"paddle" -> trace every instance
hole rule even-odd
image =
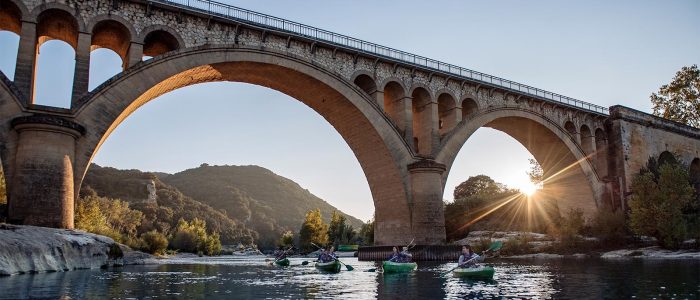
[[[351,266],[344,263],[337,258],[334,258],[335,261],[337,261],[346,267],[347,271],[353,271],[354,269],[355,268]],[[319,249],[323,249],[321,247],[317,245],[312,242],[310,243]]]
[[[482,256],[488,252],[500,250],[503,244],[503,242],[501,241],[496,241],[492,243],[488,249],[482,252]],[[446,274],[451,272],[460,267],[459,266],[458,264],[457,266],[447,271],[442,273],[442,274]],[[470,259],[464,263],[467,263],[477,258],[477,257]]]

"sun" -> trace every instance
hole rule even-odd
[[[538,188],[536,185],[530,182],[523,182],[518,186],[518,190],[522,193],[528,196],[531,196],[537,192]]]

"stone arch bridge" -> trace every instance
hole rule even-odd
[[[155,97],[176,89],[198,83],[218,81],[235,81],[270,87],[303,102],[324,117],[340,133],[355,154],[367,178],[376,208],[375,238],[378,245],[405,243],[406,237],[415,237],[418,244],[437,244],[445,241],[442,195],[446,179],[459,149],[479,127],[489,127],[502,131],[522,143],[540,163],[549,179],[544,186],[558,196],[560,208],[575,207],[591,213],[598,209],[623,208],[630,177],[651,157],[666,151],[677,153],[687,163],[697,165],[700,154],[700,131],[621,106],[605,108],[529,86],[315,28],[215,2],[196,0],[60,0],[0,0],[0,28],[20,35],[14,79],[0,75],[0,154],[8,185],[8,219],[13,223],[73,228],[74,201],[92,158],[113,130],[134,111]],[[40,44],[55,39],[64,41],[75,49],[75,68],[70,108],[47,107],[34,103],[35,65]],[[122,58],[124,71],[88,92],[90,51],[99,48],[110,48]]]

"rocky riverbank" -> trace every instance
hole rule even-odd
[[[696,240],[689,240],[683,243],[690,249],[672,250],[663,249],[657,246],[648,246],[657,242],[652,238],[643,237],[640,245],[635,245],[627,246],[622,249],[610,250],[593,249],[591,252],[570,254],[548,253],[547,249],[552,249],[552,247],[557,241],[552,237],[541,233],[525,232],[472,231],[465,239],[454,242],[454,244],[485,245],[495,241],[502,241],[505,245],[512,244],[519,244],[521,253],[509,255],[502,255],[501,258],[518,259],[554,259],[575,258],[577,259],[598,257],[602,259],[695,259],[700,260],[700,250],[691,246],[696,245]],[[584,241],[598,243],[598,239],[591,237],[579,237]]]
[[[4,224],[0,224],[0,275],[9,275],[26,273],[49,272],[57,272],[78,269],[87,269],[132,264],[154,263],[155,259],[152,255],[133,250],[116,242],[110,238],[77,230],[68,230],[29,226],[23,226]]]

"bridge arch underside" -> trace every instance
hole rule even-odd
[[[395,130],[377,108],[354,84],[316,67],[309,63],[272,52],[228,47],[218,47],[179,51],[136,66],[136,70],[129,70],[98,90],[77,108],[76,121],[89,129],[87,135],[78,141],[76,152],[76,194],[89,164],[97,150],[115,128],[132,113],[147,102],[172,90],[199,83],[223,81],[241,82],[263,86],[282,92],[302,102],[323,116],[342,136],[356,156],[367,178],[375,206],[375,241],[379,244],[395,244],[411,234],[405,168],[398,167],[410,159],[410,151]],[[260,116],[262,122],[266,116]]]
[[[571,209],[581,209],[586,216],[592,216],[600,205],[604,187],[584,153],[575,143],[572,138],[565,130],[541,115],[518,109],[497,109],[489,111],[482,112],[461,126],[446,142],[442,151],[438,156],[439,161],[445,162],[449,171],[444,174],[443,182],[445,182],[454,161],[461,147],[475,131],[482,127],[488,127],[501,131],[515,139],[525,147],[542,166],[545,180],[542,189],[538,193],[541,197],[556,201],[560,214],[565,214]]]

